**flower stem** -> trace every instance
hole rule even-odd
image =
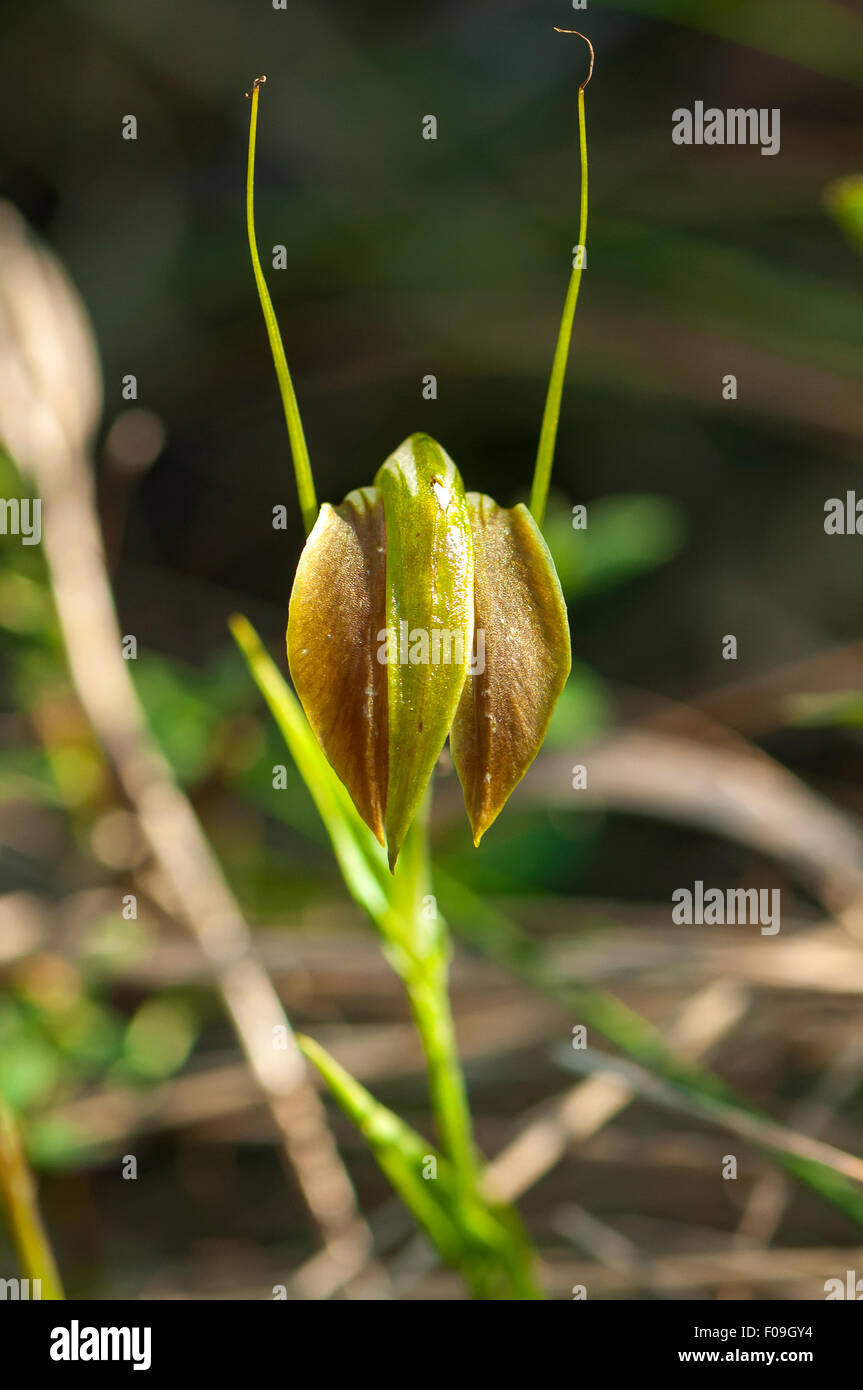
[[[443,962],[406,980],[406,989],[427,1062],[430,1094],[442,1147],[453,1166],[463,1195],[475,1195],[478,1185],[478,1170],[466,1084],[458,1055],[448,990],[448,965]]]
[[[458,1052],[449,991],[449,967],[452,950],[451,937],[432,894],[428,823],[431,795],[428,791],[407,835],[393,879],[388,956],[402,978],[426,1060],[431,1104],[442,1151],[451,1164],[464,1222],[477,1233],[477,1248],[466,1243],[458,1263],[474,1297],[481,1299],[535,1299],[543,1297],[534,1280],[532,1253],[514,1212],[493,1206],[483,1188],[483,1160],[475,1145],[468,1093]],[[494,1250],[486,1247],[489,1231],[494,1231]]]
[[[565,373],[585,256],[588,204],[588,170],[586,136],[584,84],[578,93],[578,113],[581,180],[580,220],[578,242],[571,276],[564,304],[543,416],[529,507],[538,527],[542,527],[550,483],[560,412]]]
[[[297,400],[287,362],[280,332],[258,253],[254,217],[254,173],[258,106],[260,87],[266,78],[258,78],[252,86],[246,194],[246,213],[249,244],[254,275],[267,332],[283,406],[290,443],[299,501],[306,533],[310,532],[315,523],[318,507],[310,461]]]
[[[52,1247],[38,1207],[35,1182],[25,1156],[16,1120],[6,1101],[0,1095],[0,1199],[5,1210],[11,1236],[24,1277],[40,1281],[41,1298],[45,1300],[63,1300],[64,1294]]]
[[[466,1086],[457,1050],[448,986],[451,941],[448,928],[438,913],[431,887],[428,823],[430,797],[427,793],[407,835],[392,883],[390,934],[399,946],[391,955],[392,963],[403,979],[427,1063],[430,1098],[442,1149],[452,1164],[463,1195],[475,1197],[479,1184],[479,1171]]]

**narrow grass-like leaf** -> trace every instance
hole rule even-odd
[[[441,1155],[395,1114],[381,1104],[313,1039],[300,1034],[298,1043],[305,1056],[317,1068],[336,1102],[367,1140],[379,1165],[412,1213],[432,1238],[446,1261],[457,1265],[462,1243],[452,1209],[456,1201],[454,1187],[445,1201],[447,1190],[452,1181],[449,1167]],[[423,1170],[429,1168],[429,1159],[433,1160],[438,1176],[434,1179],[423,1178]]]
[[[462,1272],[476,1296],[486,1298],[536,1298],[540,1296],[532,1280],[529,1252],[514,1215],[506,1208],[496,1209],[464,1198],[450,1164],[424,1138],[378,1101],[315,1041],[300,1035],[297,1043],[322,1076],[335,1100],[364,1136],[384,1174],[436,1245],[445,1261]]]
[[[390,879],[383,853],[357,812],[347,792],[326,759],[308,723],[301,707],[252,627],[244,617],[236,614],[230,621],[231,630],[272,713],[317,808],[331,840],[336,857],[348,890],[358,903],[377,921],[386,921],[389,910],[388,888]]]
[[[488,1206],[478,1189],[475,1175],[478,1158],[474,1150],[467,1097],[456,1048],[446,982],[450,947],[446,926],[428,895],[430,887],[425,814],[420,808],[406,836],[403,855],[391,874],[381,849],[358,814],[345,788],[327,761],[297,701],[248,622],[242,616],[231,619],[231,629],[274,716],[327,829],[348,891],[378,926],[388,959],[405,983],[429,1068],[430,1091],[438,1129],[453,1161],[451,1186],[462,1211],[457,1222],[451,1213],[447,1222],[464,1228],[457,1263],[479,1297],[539,1297],[532,1279],[530,1250],[514,1210]],[[442,1250],[452,1249],[452,1233],[443,1228],[434,1209],[427,1210],[428,1193],[423,1187],[416,1196],[426,1216],[412,1206]],[[488,1231],[482,1238],[479,1256],[468,1249],[479,1225],[481,1235],[493,1213],[494,1258],[487,1253]],[[358,1105],[361,1089],[350,1092]],[[494,1243],[503,1241],[502,1252]]]
[[[422,899],[431,891],[425,844],[425,819],[420,811],[405,843],[403,860],[391,874],[384,852],[360,817],[343,784],[326,759],[298,701],[249,622],[238,614],[230,619],[231,630],[255,680],[270,709],[326,828],[348,891],[360,907],[366,911],[381,933],[389,961],[403,980],[423,969],[439,971],[447,962],[446,929],[438,914],[425,915]]]
[[[404,859],[391,874],[384,852],[360,817],[348,793],[327,760],[308,723],[301,706],[249,622],[239,614],[230,619],[231,630],[270,709],[328,832],[346,887],[358,905],[367,912],[381,933],[388,958],[401,978],[407,979],[422,970],[439,971],[447,962],[446,929],[438,914],[426,915],[423,909],[424,896],[431,891],[425,844],[425,820],[420,810],[406,841]]]

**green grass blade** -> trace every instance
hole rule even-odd
[[[297,1042],[304,1054],[320,1073],[335,1101],[368,1142],[380,1167],[417,1220],[428,1233],[448,1263],[457,1264],[463,1250],[457,1225],[447,1207],[454,1203],[454,1189],[447,1204],[446,1194],[451,1178],[447,1163],[435,1149],[396,1115],[381,1104],[313,1039],[300,1035]],[[423,1178],[423,1172],[432,1158],[439,1174],[433,1178]]]
[[[423,912],[423,897],[432,891],[425,847],[425,813],[419,813],[407,837],[402,858],[393,875],[389,872],[386,854],[355,809],[351,798],[325,757],[297,699],[248,620],[235,614],[228,623],[251,673],[271,711],[325,826],[347,889],[358,905],[367,912],[381,933],[389,961],[403,980],[420,969],[446,961],[446,931],[441,919]]]
[[[419,813],[407,837],[402,858],[393,875],[389,872],[386,854],[355,809],[351,798],[325,757],[297,699],[248,620],[236,614],[229,621],[230,629],[272,714],[319,813],[328,834],[347,889],[358,905],[367,912],[381,933],[389,960],[401,978],[446,960],[445,927],[440,918],[423,914],[423,897],[432,890],[424,844],[425,814]]]
[[[447,989],[449,942],[448,931],[430,899],[431,887],[427,850],[427,803],[419,811],[409,831],[394,875],[388,872],[385,854],[352,805],[352,801],[326,760],[298,702],[247,620],[235,615],[229,625],[255,679],[274,716],[327,829],[346,886],[357,903],[366,910],[382,934],[387,959],[405,983],[428,1062],[430,1090],[441,1137],[456,1164],[462,1187],[475,1190],[475,1181],[468,1181],[476,1163],[466,1092],[458,1061]]]
[[[460,1270],[477,1298],[539,1298],[530,1271],[530,1253],[509,1209],[494,1210],[479,1202],[464,1199],[451,1165],[422,1136],[380,1103],[314,1040],[299,1035],[298,1044],[309,1061],[317,1068],[336,1102],[364,1136],[384,1174],[436,1246],[445,1262]]]
[[[449,1261],[458,1265],[478,1297],[539,1298],[532,1278],[530,1250],[514,1210],[489,1206],[481,1193],[466,1090],[458,1059],[447,987],[450,936],[431,896],[427,841],[427,801],[409,829],[395,874],[389,873],[386,856],[328,763],[297,700],[246,618],[233,616],[230,628],[274,717],[327,830],[348,891],[378,926],[388,960],[404,981],[428,1064],[430,1093],[438,1129],[455,1166],[445,1162],[452,1194],[447,1220],[456,1224],[458,1259],[453,1260],[452,1232],[445,1229],[435,1208],[428,1208],[428,1184],[414,1167],[412,1181],[399,1165],[396,1137],[413,1133],[381,1107],[332,1061],[325,1075],[338,1100],[370,1140],[376,1136],[382,1146],[377,1153],[380,1165]],[[430,1153],[428,1145],[416,1135],[410,1153]],[[479,1254],[463,1241],[480,1239]],[[323,1055],[319,1048],[310,1059],[320,1066]]]
[[[357,813],[349,796],[324,756],[299,703],[249,622],[239,614],[230,619],[230,628],[256,682],[274,717],[297,767],[314,801],[329,836],[343,877],[351,895],[377,922],[387,921],[389,913],[388,883],[390,879],[385,854]]]

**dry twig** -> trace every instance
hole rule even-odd
[[[290,1165],[325,1243],[326,1258],[349,1277],[369,1260],[372,1238],[357,1209],[352,1185],[338,1154],[320,1100],[309,1081],[278,995],[254,952],[247,925],[194,812],[150,734],[129,673],[108,578],[96,509],[89,452],[101,408],[101,387],[94,344],[83,306],[54,257],[33,244],[18,214],[4,206],[0,220],[0,438],[33,483],[43,506],[43,544],[71,674],[83,707],[134,810],[181,918],[194,934],[212,969],[251,1071],[267,1101]],[[378,1270],[371,1266],[369,1285],[382,1286]]]

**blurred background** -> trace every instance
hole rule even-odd
[[[249,82],[263,71],[257,167],[257,234],[304,418],[320,498],[337,503],[414,430],[430,431],[457,461],[467,485],[509,505],[526,498],[578,214],[576,97],[586,51],[551,25],[583,27],[597,49],[587,106],[590,182],[588,249],[561,423],[547,535],[570,603],[575,667],[544,753],[477,852],[443,755],[434,820],[435,861],[443,875],[527,932],[559,997],[509,969],[493,938],[460,946],[452,986],[480,1145],[495,1156],[605,1061],[556,1154],[515,1192],[556,1298],[583,1282],[595,1298],[817,1298],[863,1256],[855,1210],[784,1178],[750,1139],[638,1091],[614,1104],[615,1040],[602,1037],[599,1018],[610,993],[776,1121],[853,1159],[861,1143],[863,585],[859,537],[824,534],[824,502],[859,487],[863,417],[863,200],[859,187],[863,22],[856,3],[660,0],[521,3],[331,4],[70,0],[47,8],[5,0],[0,108],[0,190],[65,266],[91,316],[105,388],[91,459],[120,631],[138,638],[131,673],[157,740],[202,822],[292,1021],[323,1040],[383,1100],[429,1133],[423,1074],[400,987],[339,877],[324,830],[226,627],[230,613],[247,613],[283,668],[287,601],[303,538],[281,409],[249,264],[243,213]],[[68,1291],[83,1298],[268,1298],[313,1256],[317,1242],[196,941],[183,928],[71,682],[42,551],[0,536],[0,1087],[20,1117]],[[459,1298],[459,1281],[423,1259],[361,1140],[333,1113],[332,1126],[398,1297]],[[670,893],[694,883],[782,889],[782,932],[671,925]],[[672,111],[695,105],[781,109],[781,152],[672,144]],[[594,990],[588,1055],[568,1043],[587,1005],[568,1011],[559,989],[580,981]],[[0,490],[10,498],[28,487],[6,458]],[[424,115],[437,116],[438,140],[421,138]],[[286,790],[273,789],[273,765],[288,764]],[[139,1160],[135,1184],[120,1175],[127,1154]],[[727,1154],[738,1157],[738,1180],[720,1177]],[[125,115],[137,117],[137,141],[121,138]],[[737,661],[722,659],[725,635],[737,636]],[[576,764],[588,768],[586,791],[571,788]],[[725,375],[737,376],[737,400],[722,399]],[[0,1275],[15,1266],[0,1232]],[[570,525],[577,504],[587,505],[587,530]],[[274,245],[286,247],[286,270],[271,269]],[[437,400],[422,399],[425,375],[437,377]],[[122,398],[126,375],[137,377],[137,402]]]

